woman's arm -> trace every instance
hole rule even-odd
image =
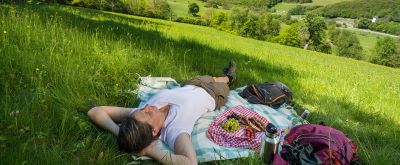
[[[154,159],[162,163],[162,164],[185,165],[197,165],[197,160],[195,150],[192,143],[191,142],[190,136],[186,133],[181,133],[177,138],[175,142],[175,154],[163,151],[160,150],[155,143],[150,144],[149,146],[144,149],[141,153]]]
[[[122,122],[123,119],[127,117],[129,113],[132,108],[115,107],[111,106],[99,106],[91,109],[87,112],[87,114],[92,121],[98,126],[106,130],[111,132],[116,136],[118,136],[119,130],[119,126],[116,124]]]

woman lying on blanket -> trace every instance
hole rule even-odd
[[[190,138],[195,123],[205,112],[220,108],[225,103],[229,90],[229,86],[235,79],[235,74],[236,66],[235,62],[231,61],[228,67],[224,69],[222,77],[200,76],[188,81],[182,87],[162,90],[150,99],[144,108],[128,108],[104,106],[94,107],[88,111],[88,116],[92,119],[94,123],[102,128],[111,132],[116,135],[120,149],[127,152],[133,152],[140,155],[146,155],[164,164],[197,164],[196,154]],[[173,150],[176,154],[171,154],[160,150],[154,141],[159,138]]]

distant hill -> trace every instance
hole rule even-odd
[[[321,14],[326,17],[334,18],[335,17],[358,18],[371,18],[374,16],[378,16],[387,20],[390,21],[400,22],[400,0],[379,0],[381,1],[373,0],[356,0],[352,1],[347,1],[334,4],[326,6],[321,9]]]

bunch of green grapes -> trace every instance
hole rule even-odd
[[[222,124],[221,127],[225,130],[232,133],[233,132],[235,132],[239,130],[240,128],[239,121],[234,118],[230,118],[229,120],[228,118],[228,121]]]

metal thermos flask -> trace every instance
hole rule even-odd
[[[301,118],[305,119],[310,115],[310,111],[306,109],[305,109],[302,114],[301,117]]]
[[[265,131],[263,137],[261,150],[260,151],[260,156],[262,159],[264,164],[271,164],[274,157],[277,152],[278,145],[279,141],[279,137],[277,135],[277,128],[271,123],[270,123],[266,126]]]

